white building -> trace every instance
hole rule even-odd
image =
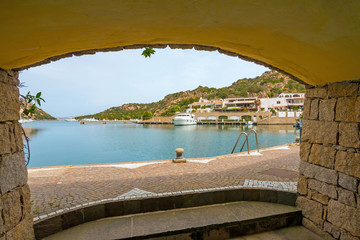
[[[189,113],[193,111],[194,110],[201,112],[210,112],[216,108],[222,108],[223,106],[223,102],[225,102],[221,99],[219,100],[209,100],[201,98],[200,98],[198,102],[195,102],[188,105],[189,108],[186,111]]]
[[[279,110],[287,110],[291,109],[296,106],[300,109],[303,107],[305,98],[305,93],[282,93],[276,98],[261,98],[260,101],[260,105],[262,110],[265,111],[270,111],[270,109]]]
[[[254,97],[252,98],[228,98],[224,99],[223,107],[227,109],[237,109],[242,110],[245,108],[249,110],[258,110],[258,106],[260,105],[260,101],[258,98],[254,98]]]

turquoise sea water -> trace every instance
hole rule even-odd
[[[88,123],[81,125],[77,122],[55,121],[35,121],[37,122],[24,123],[23,126],[27,131],[30,138],[31,158],[29,167],[87,164],[102,163],[130,162],[171,159],[175,157],[175,149],[180,147],[185,149],[184,158],[212,157],[231,153],[233,147],[240,132],[249,129],[244,126],[199,126],[148,125],[113,123],[104,124],[94,123]],[[299,131],[290,126],[254,126],[253,128],[258,132],[258,136],[260,148],[275,146],[295,141],[295,137],[299,135]],[[255,138],[251,136],[250,143],[250,149],[256,149]]]

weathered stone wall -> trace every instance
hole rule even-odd
[[[27,183],[27,171],[24,160],[21,126],[18,122],[19,116],[19,104],[18,77],[18,72],[6,71],[0,69],[0,240],[27,239],[34,239],[33,221],[30,204],[30,192]]]
[[[320,87],[311,88],[307,89],[304,111],[303,133],[300,153],[301,157],[300,174],[298,185],[298,191],[297,206],[303,210],[303,225],[319,234],[325,239],[332,239],[349,240],[360,239],[360,119],[360,82],[342,82]]]

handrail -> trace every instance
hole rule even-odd
[[[242,135],[245,134],[246,138],[245,141],[247,141],[248,137],[247,139],[248,134],[245,132],[241,132],[239,136],[233,149],[231,153],[233,153]],[[248,150],[249,152],[249,147]],[[244,143],[245,145],[245,142]]]
[[[247,138],[246,137],[248,151],[249,153],[249,149],[248,138],[250,136],[251,132],[253,132],[255,136],[256,140],[257,150],[259,153],[259,147],[258,143],[257,132],[253,129],[252,129],[248,131]],[[240,150],[240,152],[241,152],[245,144],[245,141]]]

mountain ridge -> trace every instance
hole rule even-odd
[[[89,118],[104,119],[121,119],[150,118],[153,116],[172,116],[176,112],[185,110],[188,104],[198,101],[200,97],[210,99],[222,99],[232,97],[257,97],[261,98],[278,96],[282,92],[305,92],[305,86],[286,75],[275,71],[266,71],[260,76],[253,78],[245,78],[237,80],[229,86],[220,88],[212,88],[200,86],[195,89],[191,90],[182,91],[166,95],[162,100],[150,103],[129,103],[107,109],[101,112],[94,114],[79,116],[75,119]]]

